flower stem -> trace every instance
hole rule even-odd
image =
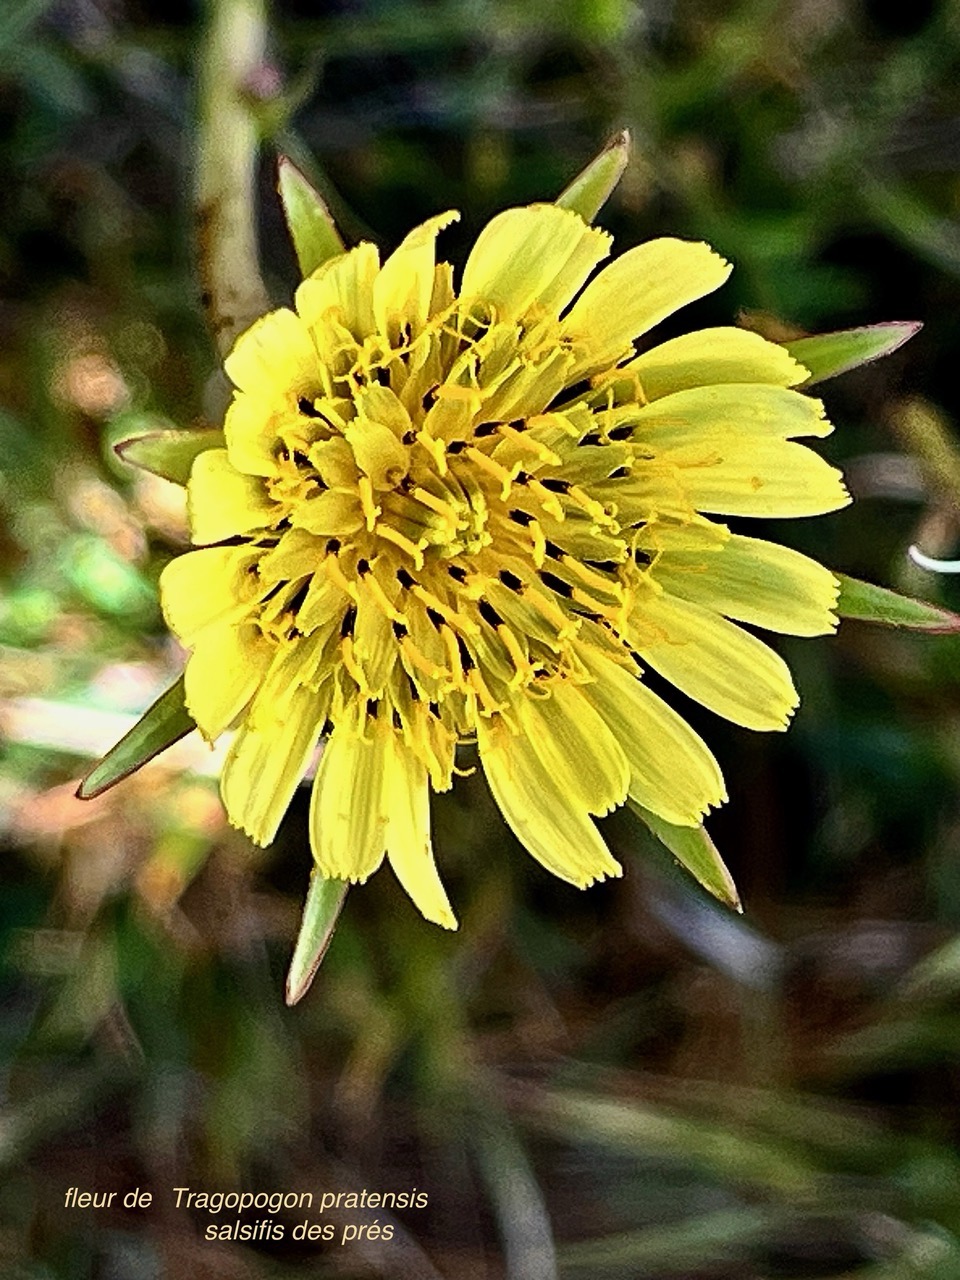
[[[209,18],[200,59],[195,214],[204,308],[219,351],[224,355],[240,332],[270,307],[258,265],[255,188],[259,134],[251,99],[253,85],[264,64],[266,17],[264,0],[209,0]]]

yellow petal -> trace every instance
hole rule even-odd
[[[522,317],[532,310],[538,316],[557,316],[578,291],[595,266],[610,253],[611,236],[587,225],[578,215],[554,205],[541,204],[509,209],[494,217],[480,233],[465,265],[460,294],[464,309],[489,303],[499,321]]]
[[[240,336],[224,362],[225,371],[232,382],[242,390],[263,395],[266,388],[274,388],[280,393],[296,397],[316,392],[319,376],[316,350],[307,328],[299,316],[289,309],[284,308],[264,315]]]
[[[310,448],[308,457],[311,463],[317,470],[324,485],[330,488],[338,486],[355,486],[358,475],[358,470],[353,451],[343,436],[335,436],[329,439],[314,443]]]
[[[359,416],[346,427],[346,437],[353,451],[358,467],[370,478],[374,488],[378,490],[394,489],[408,472],[408,453],[390,427],[363,417]]]
[[[717,289],[727,278],[732,267],[704,243],[664,238],[645,243],[620,256],[591,282],[565,318],[563,328],[573,342],[578,357],[570,375],[572,380],[609,368],[632,350],[632,341],[683,306]]]
[[[359,597],[355,622],[354,641],[354,656],[367,682],[366,696],[380,697],[397,657],[397,642],[392,629],[391,621],[384,612],[380,600],[371,592],[368,578],[361,578],[358,590]]]
[[[788,668],[779,655],[755,637],[704,607],[651,591],[639,596],[630,620],[634,633],[634,646],[641,658],[687,695],[727,719],[751,729],[772,730],[784,729],[799,700]]]
[[[582,690],[618,740],[628,760],[631,775],[629,793],[632,799],[672,823],[685,826],[698,826],[707,810],[727,800],[721,771],[711,752],[688,724],[653,692],[621,666],[581,646],[581,656],[596,680]]]
[[[251,624],[208,627],[197,638],[185,670],[185,694],[187,707],[205,738],[211,742],[228,728],[245,708],[255,692],[272,658],[273,648],[262,636],[258,628]]]
[[[241,473],[234,468],[225,449],[212,449],[199,454],[193,464],[187,490],[192,542],[196,544],[211,544],[255,529],[269,527],[281,514],[280,508],[268,495],[262,478]]]
[[[379,269],[379,254],[376,246],[368,242],[362,242],[350,251],[328,261],[298,287],[295,297],[296,310],[309,328],[328,322],[343,326],[359,341],[374,333],[376,328],[372,305],[373,285]]]
[[[669,594],[703,606],[732,619],[786,634],[809,636],[833,632],[838,624],[834,610],[839,588],[834,576],[817,562],[789,548],[774,543],[733,534],[717,551],[700,551],[683,548],[671,549],[669,538],[657,559],[654,578]]]
[[[238,732],[225,759],[220,784],[221,794],[231,823],[243,830],[261,847],[271,843],[309,762],[325,719],[325,710],[317,694],[302,688],[294,691],[287,705],[285,716],[261,728],[245,722]]]
[[[585,808],[575,805],[544,766],[526,735],[512,733],[498,716],[492,722],[482,717],[477,722],[478,743],[482,767],[497,805],[517,838],[531,854],[555,875],[582,888],[601,878],[621,875],[621,868],[611,855]]]
[[[294,507],[291,518],[294,525],[318,536],[341,537],[357,531],[363,526],[363,516],[360,501],[354,492],[330,489],[318,493]]]
[[[363,388],[354,397],[359,415],[389,428],[399,441],[413,428],[413,423],[408,412],[399,398],[389,387],[373,384]]]
[[[378,331],[397,346],[403,326],[409,326],[409,336],[416,337],[422,330],[429,315],[435,280],[435,240],[440,231],[460,218],[459,212],[451,210],[428,220],[409,233],[394,253],[387,259],[373,283],[373,310]]]
[[[385,769],[385,741],[382,733],[363,736],[359,727],[345,721],[338,724],[326,744],[312,791],[310,813],[310,839],[318,870],[326,877],[362,883],[380,864],[384,853],[387,818],[383,785]]]
[[[631,361],[618,372],[635,375],[639,380],[644,397],[650,401],[688,388],[728,383],[765,383],[782,387],[791,387],[806,380],[809,372],[788,354],[784,348],[750,331],[733,327],[717,327],[692,332],[661,344]]]
[[[694,443],[707,436],[736,436],[792,438],[809,435],[823,437],[833,431],[832,424],[826,419],[822,402],[792,390],[776,386],[746,383],[696,387],[676,392],[639,409],[630,419],[635,423],[634,441],[650,443],[656,447],[679,447]]]
[[[426,768],[407,748],[400,737],[391,734],[386,748],[387,773],[385,785],[388,819],[386,838],[387,856],[399,882],[426,919],[449,929],[457,929],[457,922],[437,870],[431,845],[428,779]]]
[[[631,774],[627,760],[615,736],[581,690],[567,681],[552,684],[550,697],[524,697],[518,700],[516,707],[521,726],[546,771],[576,806],[600,817],[624,802]]]
[[[507,421],[518,418],[531,418],[540,413],[568,385],[572,356],[567,350],[556,347],[537,360],[527,359],[501,382],[491,394],[485,397],[473,421]]]
[[[276,474],[276,460],[274,453],[278,439],[278,428],[282,419],[289,411],[289,401],[285,394],[282,398],[268,394],[276,388],[265,388],[261,395],[236,392],[225,416],[224,430],[228,455],[233,466],[238,470],[249,475],[266,477]]]
[[[278,545],[261,557],[258,566],[258,578],[265,588],[280,582],[291,582],[314,573],[325,556],[325,540],[302,529],[292,529],[283,533]]]
[[[170,561],[162,571],[159,582],[161,606],[168,625],[185,645],[192,646],[202,629],[215,624],[241,620],[255,607],[259,594],[258,585],[250,570],[256,563],[260,553],[244,547],[212,547],[189,552]]]
[[[628,521],[647,518],[654,512],[686,516],[693,510],[710,513],[751,517],[784,518],[821,514],[841,508],[850,502],[841,473],[803,445],[785,440],[707,436],[695,444],[667,451],[652,464],[636,463],[630,479],[602,491],[617,501],[621,518]]]

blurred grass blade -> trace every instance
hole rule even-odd
[[[631,142],[629,132],[624,130],[611,138],[603,149],[565,189],[556,200],[555,204],[576,212],[587,222],[592,222],[615,188],[628,162]]]
[[[702,1114],[686,1114],[631,1098],[624,1099],[582,1090],[547,1086],[538,1088],[523,1105],[526,1124],[581,1149],[600,1148],[607,1158],[615,1152],[644,1163],[665,1156],[677,1166],[746,1188],[761,1188],[767,1200],[780,1199],[789,1204],[812,1196],[825,1177],[801,1148],[751,1132],[749,1126],[733,1127]]]
[[[299,933],[287,977],[285,998],[288,1006],[296,1005],[307,993],[317,972],[331,940],[349,886],[345,881],[325,878],[314,872],[311,877]]]
[[[770,1237],[776,1227],[782,1228],[786,1219],[782,1211],[766,1208],[737,1208],[720,1210],[680,1222],[657,1225],[636,1231],[579,1241],[565,1246],[561,1254],[564,1275],[586,1273],[593,1278],[600,1275],[633,1276],[655,1272],[657,1276],[676,1275],[683,1277],[709,1266],[711,1272],[718,1263],[745,1262],[749,1249]]]
[[[798,339],[782,344],[792,356],[810,371],[811,377],[802,385],[807,386],[828,379],[889,354],[896,350],[918,332],[922,326],[921,322],[889,322]]]
[[[840,594],[836,610],[840,617],[875,622],[890,626],[939,633],[954,633],[960,631],[960,615],[932,604],[899,594],[895,591],[840,574],[835,574],[840,584]]]
[[[224,432],[218,429],[188,430],[168,429],[128,437],[114,445],[115,452],[127,463],[181,485],[186,485],[195,457],[208,449],[225,447]]]
[[[470,1119],[470,1130],[481,1176],[486,1186],[500,1228],[507,1274],[530,1280],[558,1280],[557,1256],[552,1229],[543,1194],[524,1151],[510,1122],[489,1097],[477,1097],[475,1112]]]
[[[288,227],[302,274],[307,277],[328,260],[344,252],[345,247],[324,200],[293,162],[287,156],[280,156],[278,168],[278,188]]]
[[[632,801],[628,801],[630,807],[683,866],[706,890],[723,903],[741,912],[742,906],[735,884],[717,849],[704,827],[681,827],[668,822]]]
[[[107,754],[80,783],[76,793],[79,799],[93,799],[137,770],[144,764],[193,730],[196,725],[185,706],[184,678],[182,674],[175,683],[154,702],[137,723]]]

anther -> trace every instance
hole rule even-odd
[[[393,633],[398,641],[402,641],[408,634],[408,629],[406,625],[399,621],[394,621],[392,624]]]
[[[523,589],[523,581],[515,574],[508,570],[504,569],[499,572],[499,580],[512,591],[519,592]]]
[[[475,438],[482,438],[494,435],[498,429],[498,424],[494,422],[486,422],[478,425],[474,430],[474,434]]]
[[[339,539],[335,538],[330,538],[326,544],[325,550],[328,555],[335,555],[341,550],[341,543]]]
[[[408,589],[415,585],[415,580],[409,572],[405,568],[401,567],[396,574],[397,579],[403,589]]]
[[[344,638],[353,637],[357,611],[354,606],[349,606],[345,612],[341,624],[340,635]]]
[[[426,612],[429,620],[435,628],[439,629],[445,621],[442,614],[432,607],[427,607]]]
[[[447,570],[448,574],[461,584],[465,583],[467,576],[467,572],[463,567],[456,565],[448,565]]]
[[[417,431],[413,429],[408,429],[403,435],[401,439],[403,444],[409,446],[413,444],[416,441]]]
[[[357,564],[357,572],[359,576],[364,576],[372,570],[369,561],[365,558],[361,558]]]
[[[599,432],[590,432],[579,441],[580,446],[598,446],[602,444],[602,438]]]
[[[535,516],[525,511],[518,509],[512,509],[507,513],[510,520],[522,526],[526,527],[535,521]]]
[[[633,424],[628,423],[616,427],[607,432],[608,439],[617,441],[628,439],[633,433],[635,428]]]
[[[621,466],[609,474],[608,478],[612,480],[629,477],[630,473],[630,468],[627,466]]]
[[[448,454],[460,454],[467,446],[467,442],[464,440],[453,440],[446,445],[446,450]]]
[[[376,719],[379,711],[379,702],[375,699],[368,699],[366,705],[366,714],[371,718]]]
[[[549,491],[562,494],[568,493],[571,487],[571,482],[562,478],[546,477],[540,481],[543,487]]]
[[[299,411],[305,416],[316,419],[324,417],[315,407],[311,401],[305,397],[300,397],[297,402]]]
[[[560,546],[548,539],[545,544],[545,550],[548,557],[558,560],[562,560],[568,554]]]

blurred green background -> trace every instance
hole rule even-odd
[[[711,824],[746,902],[743,918],[711,904],[618,814],[603,826],[627,870],[623,880],[582,894],[551,879],[509,839],[476,775],[434,805],[437,854],[462,924],[456,936],[425,924],[387,874],[353,893],[314,990],[292,1011],[281,995],[309,869],[304,792],[266,854],[227,828],[206,751],[188,744],[94,803],[73,800],[76,779],[179,668],[154,599],[159,568],[186,544],[182,491],[117,461],[111,443],[144,427],[216,422],[225,394],[200,304],[191,209],[197,61],[206,15],[192,0],[13,0],[0,11],[0,841],[4,844],[0,901],[0,1269],[15,1280],[280,1280],[297,1275],[428,1280],[744,1280],[960,1277],[960,641],[845,624],[836,638],[784,643],[804,699],[789,735],[755,736],[682,706],[723,762],[732,802]],[[289,300],[296,274],[273,187],[277,147],[311,164],[347,234],[393,246],[416,221],[451,206],[465,213],[443,242],[455,262],[492,212],[511,203],[553,198],[616,128],[632,129],[635,158],[601,219],[623,248],[660,233],[707,239],[737,265],[729,286],[682,316],[681,328],[736,319],[775,337],[890,319],[923,319],[923,333],[893,357],[823,387],[837,432],[825,445],[860,501],[837,515],[770,531],[837,568],[960,608],[960,583],[910,566],[907,545],[950,556],[960,541],[960,393],[960,10],[955,3],[836,0],[436,0],[285,1],[270,13],[269,57],[248,88],[264,137],[259,213],[266,281],[277,303]],[[170,1187],[405,1190],[426,1189],[428,1207],[395,1215],[392,1242],[320,1245],[283,1243],[207,1243],[208,1215],[173,1209]],[[66,1211],[62,1196],[68,1186],[153,1189],[149,1213]]]

